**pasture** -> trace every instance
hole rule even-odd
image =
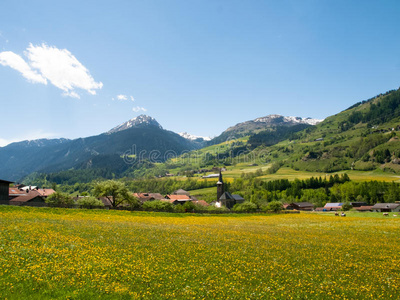
[[[226,215],[218,216],[158,213],[134,213],[123,211],[106,211],[0,206],[0,294],[2,299],[384,299],[397,298],[400,291],[399,253],[400,241],[398,233],[400,219],[392,216],[384,218],[380,214],[341,218],[330,215],[307,213],[283,215]]]

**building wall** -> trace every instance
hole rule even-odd
[[[9,199],[9,185],[8,183],[0,182],[0,201],[8,201]]]

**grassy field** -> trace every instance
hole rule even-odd
[[[40,208],[25,208],[0,206],[0,294],[2,299],[385,299],[398,298],[400,287],[399,258],[400,241],[398,234],[400,219],[393,217],[386,218],[363,215],[344,218],[318,214],[274,215],[236,215],[210,216],[158,213],[133,213],[121,211],[94,211]]]

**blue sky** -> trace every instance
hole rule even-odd
[[[3,0],[0,4],[0,98],[2,110],[0,144],[24,139],[61,137],[74,138],[100,134],[127,120],[144,113],[156,118],[164,128],[177,132],[186,131],[195,135],[214,136],[236,123],[271,114],[318,118],[323,118],[336,113],[357,102],[399,87],[400,77],[399,1],[310,1],[209,1],[205,0],[181,1],[167,0],[151,1],[41,1]]]

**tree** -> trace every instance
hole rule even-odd
[[[107,181],[99,182],[95,184],[94,188],[93,193],[96,197],[106,197],[110,202],[114,209],[121,204],[126,202],[130,203],[133,199],[133,195],[131,195],[124,183],[114,180],[109,180]]]
[[[73,205],[75,203],[74,202],[73,198],[69,195],[65,193],[59,192],[55,192],[46,198],[45,202],[49,204],[51,206],[55,206],[68,207]]]

